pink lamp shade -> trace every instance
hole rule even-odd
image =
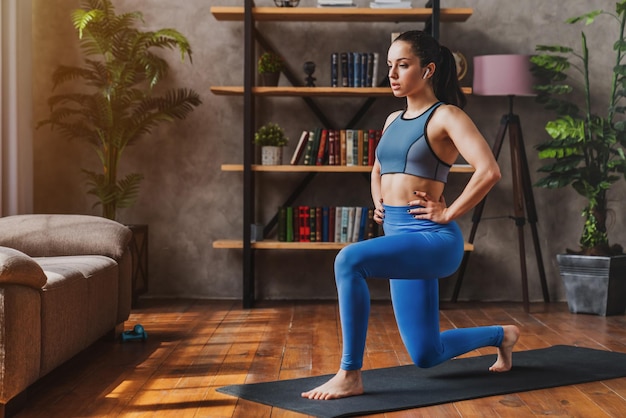
[[[485,55],[474,57],[473,61],[474,67],[473,90],[473,94],[489,96],[532,96],[536,95],[533,89],[534,79],[530,70],[531,66],[530,55]]]

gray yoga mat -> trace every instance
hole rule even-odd
[[[626,354],[622,353],[561,345],[543,349],[513,352],[513,369],[505,373],[490,373],[487,368],[496,360],[494,355],[451,360],[438,366],[428,369],[422,369],[411,365],[363,371],[365,395],[326,401],[302,399],[299,394],[326,382],[332,375],[319,376],[261,383],[224,386],[216,391],[244,399],[317,417],[347,417],[401,410],[471,399],[617,378],[626,376]]]

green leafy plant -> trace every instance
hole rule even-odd
[[[254,136],[254,143],[261,146],[284,146],[288,143],[288,139],[285,134],[284,131],[278,124],[270,122],[260,127],[256,132]]]
[[[282,57],[274,53],[270,52],[264,52],[259,58],[257,67],[259,74],[276,73],[281,72],[284,68],[284,61]]]
[[[185,118],[201,101],[198,94],[190,89],[181,88],[167,90],[161,95],[154,94],[153,90],[167,76],[169,67],[167,61],[154,52],[161,49],[179,49],[183,61],[187,56],[191,63],[192,53],[188,40],[175,29],[163,29],[155,31],[139,31],[134,25],[143,18],[140,12],[116,14],[111,0],[87,0],[71,14],[73,25],[77,32],[84,59],[83,66],[59,66],[52,75],[53,90],[65,83],[71,84],[72,92],[56,94],[49,98],[50,113],[49,118],[39,122],[38,127],[50,125],[52,129],[58,129],[65,138],[85,141],[94,148],[102,165],[102,173],[82,169],[87,177],[88,193],[97,196],[98,202],[94,205],[102,205],[102,216],[115,220],[117,208],[131,207],[137,199],[142,175],[137,173],[132,173],[118,180],[117,176],[120,160],[125,149],[147,135],[159,124]]]
[[[537,100],[545,105],[546,109],[556,112],[556,118],[545,125],[550,138],[537,146],[540,159],[552,160],[538,170],[546,174],[535,186],[549,188],[558,188],[571,185],[575,191],[585,198],[587,203],[582,213],[585,220],[580,242],[580,251],[567,251],[588,255],[610,255],[622,253],[622,246],[609,244],[606,222],[608,211],[607,193],[614,183],[622,179],[626,170],[626,123],[623,116],[626,109],[618,103],[626,96],[626,66],[622,63],[626,49],[624,34],[626,18],[626,0],[616,2],[615,12],[597,10],[566,20],[571,24],[582,22],[590,25],[600,16],[609,16],[616,21],[618,27],[614,44],[615,64],[607,78],[610,82],[610,92],[602,116],[593,112],[590,77],[589,70],[590,57],[585,32],[581,33],[581,48],[580,53],[567,46],[553,45],[537,45],[536,50],[541,53],[530,59],[535,64],[534,73],[546,83],[536,86],[538,93]],[[568,78],[570,70],[582,77],[583,94],[581,107],[576,103],[581,102]]]

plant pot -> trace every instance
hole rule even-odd
[[[278,85],[279,80],[280,76],[280,72],[276,72],[278,73],[264,73],[260,74],[261,83],[263,86],[270,87],[274,87]]]
[[[263,146],[261,150],[262,152],[262,165],[282,165],[282,147],[276,146]]]
[[[582,313],[595,314],[603,316],[624,314],[626,310],[626,254],[612,257],[559,254],[557,260],[566,291],[568,306],[571,313]]]

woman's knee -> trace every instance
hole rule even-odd
[[[417,367],[424,368],[430,368],[435,366],[441,363],[439,359],[439,353],[432,349],[423,348],[418,351],[414,352],[410,352],[411,359]]]
[[[349,245],[340,250],[335,259],[334,266],[337,278],[339,278],[347,274],[351,275],[358,274],[363,274],[364,270],[365,270],[363,264],[367,258],[363,256],[363,252],[359,250],[359,245]]]

